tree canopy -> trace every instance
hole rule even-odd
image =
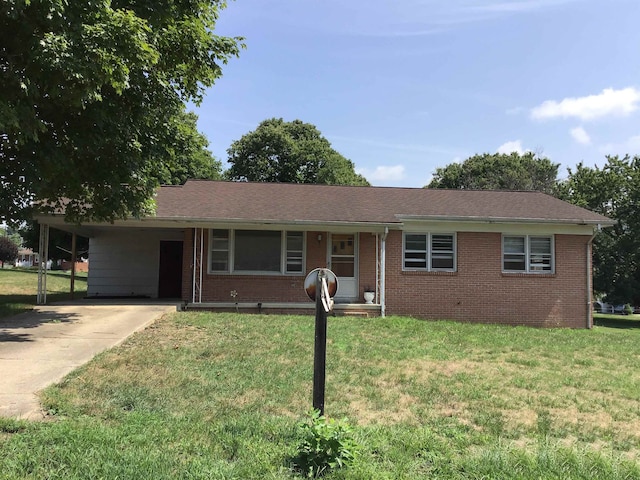
[[[204,179],[217,180],[222,178],[222,163],[213,157],[212,153],[208,149],[209,142],[205,136],[197,130],[197,114],[184,111],[167,121],[167,136],[165,140],[165,147],[164,157],[158,163],[159,170],[155,172],[159,182],[166,185],[176,185],[183,184],[189,179]]]
[[[531,152],[521,154],[514,152],[510,154],[481,154],[472,156],[461,163],[453,163],[437,169],[427,188],[473,189],[480,190],[533,190],[553,194],[555,190],[559,165],[551,162],[548,158],[540,157]]]
[[[640,306],[640,157],[628,157],[608,156],[606,164],[602,167],[586,167],[581,163],[576,166],[575,170],[569,169],[569,174],[567,179],[559,183],[558,190],[559,197],[572,203],[610,217],[617,222],[613,227],[604,229],[594,238],[594,291],[606,294],[606,300],[617,304],[631,302]]]
[[[355,172],[354,164],[332,148],[330,143],[314,125],[297,120],[286,122],[281,118],[263,120],[255,130],[244,135],[232,144],[228,151],[228,162],[232,165],[225,173],[230,180],[241,181],[330,184],[337,185],[368,185],[367,179]]]
[[[6,0],[0,6],[0,187],[0,219],[23,218],[25,209],[35,201],[50,208],[60,207],[59,199],[65,198],[67,219],[74,221],[85,219],[108,220],[147,213],[153,207],[151,196],[159,183],[189,170],[187,155],[177,155],[179,151],[190,151],[203,168],[208,161],[202,154],[202,138],[194,134],[193,117],[185,113],[185,101],[200,102],[205,90],[222,74],[221,67],[232,56],[238,55],[243,39],[216,36],[213,32],[220,11],[227,3],[223,0],[154,0],[68,1],[54,0]],[[215,163],[205,167],[216,169]]]

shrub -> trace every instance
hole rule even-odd
[[[296,456],[293,460],[294,469],[309,478],[318,478],[332,469],[342,468],[352,462],[359,447],[357,443],[353,438],[353,429],[344,421],[338,421],[321,416],[319,410],[311,410],[310,415],[310,421],[299,424],[303,435],[303,439]]]

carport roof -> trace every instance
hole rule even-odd
[[[399,224],[412,220],[443,220],[513,222],[609,225],[613,223],[609,218],[568,203],[541,192],[523,191],[488,191],[379,187],[210,181],[204,180],[190,180],[181,186],[164,186],[159,188],[156,199],[157,206],[156,219],[187,220],[203,220],[223,222],[343,223]]]

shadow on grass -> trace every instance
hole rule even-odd
[[[622,315],[605,315],[603,314],[599,315],[595,314],[594,317],[594,325],[601,327],[613,328],[620,329],[640,329],[640,319],[638,319],[636,315],[633,316],[637,318],[626,318]]]
[[[20,314],[29,311],[31,311],[36,304],[36,295],[13,295],[0,295],[0,325],[3,321],[3,318]],[[47,303],[61,302],[71,300],[71,296],[70,293],[64,292],[65,293],[47,293]],[[86,294],[86,290],[76,291],[73,298],[77,299],[83,298]]]

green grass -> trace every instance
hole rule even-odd
[[[419,321],[406,318],[329,318],[327,361],[326,414],[335,418],[345,418],[352,425],[361,450],[353,465],[325,476],[330,479],[398,479],[429,478],[460,479],[640,479],[640,328],[597,326],[592,330],[539,330],[530,328]],[[302,435],[296,425],[305,418],[312,399],[313,317],[194,313],[173,313],[68,376],[60,385],[47,389],[41,397],[51,420],[37,424],[7,420],[0,422],[0,478],[82,479],[86,478],[223,479],[296,478],[289,467]]]
[[[9,316],[31,310],[36,303],[38,276],[37,269],[15,269],[0,269],[0,318]],[[47,271],[47,302],[61,301],[70,299],[70,272],[54,271]],[[86,294],[87,286],[87,273],[76,273],[75,284],[75,298],[80,298]]]

